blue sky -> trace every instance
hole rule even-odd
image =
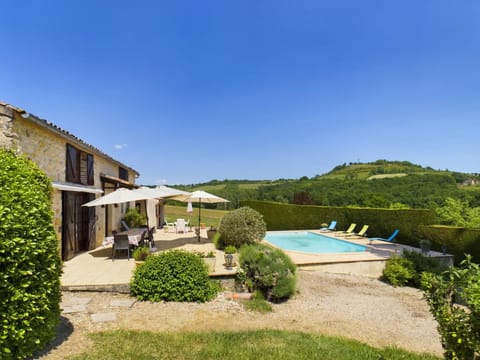
[[[268,179],[309,177],[325,173],[341,163],[374,161],[378,159],[405,160],[425,166],[467,172],[479,172],[480,94],[480,3],[476,1],[258,1],[63,1],[3,0],[2,5],[2,49],[0,59],[0,99],[56,124],[140,172],[139,184],[187,184],[219,179]]]

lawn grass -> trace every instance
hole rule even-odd
[[[125,330],[114,330],[90,334],[94,342],[93,348],[88,349],[83,353],[72,358],[77,360],[88,359],[96,360],[109,359],[193,359],[197,360],[208,359],[264,359],[268,360],[289,359],[345,359],[360,360],[364,359],[415,360],[441,359],[432,355],[411,353],[395,348],[378,349],[355,341],[332,337],[328,337],[293,331],[265,330],[230,332],[157,333]]]
[[[199,209],[195,206],[192,213],[187,213],[186,209],[187,205],[186,204],[183,206],[165,205],[165,216],[169,221],[173,222],[178,218],[182,218],[186,220],[190,220],[190,224],[194,226],[198,226],[198,213]],[[201,208],[201,222],[206,224],[207,227],[214,226],[218,227],[221,219],[228,211],[222,210],[211,209],[207,209]]]

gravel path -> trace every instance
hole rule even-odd
[[[377,280],[359,276],[333,274],[304,270],[299,272],[298,293],[288,302],[273,305],[273,312],[268,314],[259,314],[246,311],[240,303],[226,299],[221,295],[207,304],[185,303],[157,303],[139,302],[125,294],[101,293],[78,293],[64,292],[63,297],[63,307],[68,313],[64,312],[58,338],[53,348],[40,359],[64,359],[73,354],[84,351],[91,343],[86,335],[90,332],[118,328],[158,331],[234,330],[267,328],[296,330],[355,339],[374,346],[383,347],[388,345],[400,347],[414,352],[425,352],[441,355],[442,350],[435,322],[430,313],[420,291],[410,288],[393,288]]]

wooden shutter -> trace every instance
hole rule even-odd
[[[89,154],[87,154],[87,185],[94,185],[94,159],[93,155]]]
[[[71,145],[67,144],[66,155],[66,181],[76,183],[81,183],[80,174],[80,170],[79,151]]]

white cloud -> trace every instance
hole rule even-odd
[[[126,147],[127,147],[127,144],[115,144],[114,147],[116,150],[121,150]]]
[[[165,179],[159,179],[155,181],[156,185],[163,185],[167,184],[167,180]]]

